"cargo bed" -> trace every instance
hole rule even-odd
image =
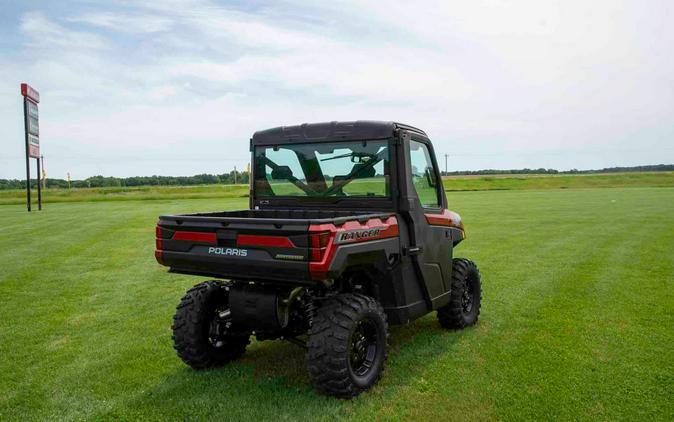
[[[372,221],[382,223],[394,213],[373,213],[369,211],[321,210],[275,210],[262,210],[245,210],[161,216],[156,229],[157,245],[156,258],[162,264],[170,267],[172,272],[245,280],[285,282],[296,284],[312,284],[313,280],[309,264],[319,262],[324,258],[330,237],[328,229],[341,227],[348,223],[364,227]]]

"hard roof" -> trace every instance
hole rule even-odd
[[[281,143],[285,144],[315,142],[323,142],[349,140],[378,139],[383,139],[391,137],[397,127],[427,136],[422,130],[401,123],[382,121],[362,121],[340,122],[329,122],[305,124],[290,126],[283,126],[255,132],[251,140],[251,145],[272,145]]]

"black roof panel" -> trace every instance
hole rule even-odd
[[[375,139],[384,139],[392,136],[396,128],[414,131],[426,136],[424,132],[411,126],[385,121],[363,121],[341,122],[334,121],[321,123],[304,124],[292,126],[283,126],[255,132],[251,141],[253,146],[259,145],[290,144],[295,143],[324,142],[350,140]]]

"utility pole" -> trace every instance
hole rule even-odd
[[[448,154],[446,153],[444,154],[445,160],[445,177],[448,173],[448,165],[447,167],[448,159]]]
[[[237,184],[237,170],[235,165],[234,168],[234,184]]]
[[[67,175],[68,189],[72,188],[71,187],[71,179],[70,172],[68,172]]]

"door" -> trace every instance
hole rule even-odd
[[[409,209],[412,219],[415,244],[412,248],[412,253],[416,255],[416,259],[433,309],[440,307],[448,302],[451,283],[452,243],[449,227],[432,224],[438,220],[432,217],[442,215],[446,200],[432,147],[429,141],[425,139],[412,137],[406,142],[407,178],[407,185]]]

